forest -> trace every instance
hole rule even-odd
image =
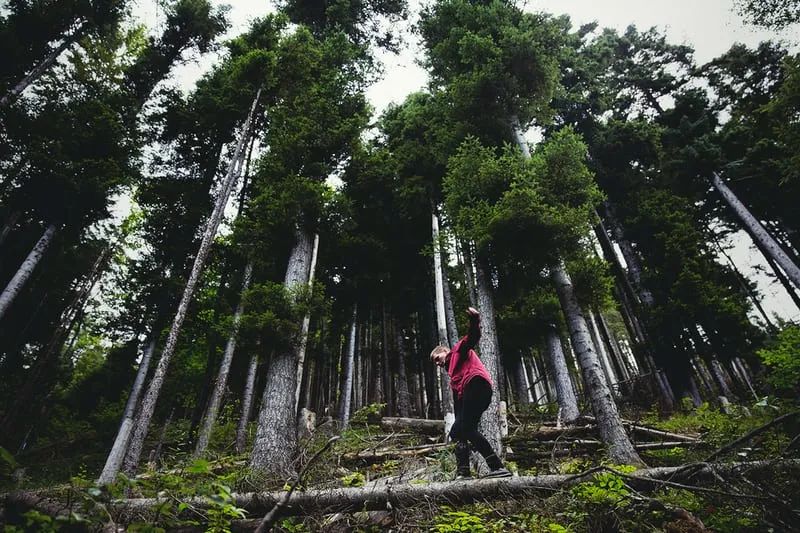
[[[3,532],[327,531],[538,532],[772,532],[800,530],[800,59],[799,39],[734,45],[710,62],[697,62],[692,44],[672,42],[663,29],[629,26],[624,31],[583,23],[508,0],[299,0],[283,0],[231,37],[230,9],[207,0],[159,0],[161,22],[154,28],[140,23],[133,0],[4,0],[0,5],[0,519]],[[471,453],[462,434],[470,385],[452,370],[461,337],[470,340],[493,389],[478,426],[497,457]],[[429,80],[426,87],[376,113],[366,91],[393,67],[381,59],[406,52],[413,40]],[[799,0],[736,0],[730,9],[749,27],[782,30],[800,25]],[[208,70],[187,88],[175,82],[174,73],[188,61],[215,55]],[[731,249],[746,240],[763,263],[755,276]],[[783,315],[767,309],[767,285],[782,292],[792,308]],[[449,355],[441,369],[430,355],[438,345]]]

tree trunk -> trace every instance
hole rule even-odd
[[[577,401],[570,378],[569,371],[563,351],[562,344],[555,325],[551,325],[547,333],[546,338],[547,347],[546,351],[549,364],[551,368],[555,384],[557,401],[561,412],[561,418],[565,423],[570,424],[574,422],[579,416]]]
[[[76,329],[76,339],[82,317],[91,292],[102,274],[103,268],[110,254],[109,247],[104,247],[86,276],[77,286],[69,303],[62,312],[59,323],[52,334],[49,341],[39,353],[33,365],[27,372],[25,382],[16,393],[14,403],[6,411],[2,421],[2,426],[7,436],[19,434],[18,426],[26,421],[38,410],[43,397],[49,397],[56,382],[60,357],[63,353],[64,345],[76,323],[79,325]]]
[[[516,401],[519,407],[530,403],[530,392],[525,373],[525,368],[522,353],[519,352],[515,362],[514,380],[515,378],[514,386],[516,394]]]
[[[481,418],[480,430],[497,454],[502,452],[500,431],[499,406],[500,397],[497,393],[500,381],[503,377],[500,365],[500,353],[495,321],[495,311],[491,284],[486,265],[478,257],[475,266],[477,292],[479,309],[481,316],[481,336],[479,341],[480,359],[494,382],[495,392],[492,396],[491,403]]]
[[[398,412],[401,417],[407,417],[411,416],[411,398],[409,393],[406,366],[406,351],[404,341],[403,331],[399,324],[396,326],[397,362],[397,370],[398,374],[397,385],[397,402]]]
[[[163,350],[154,374],[142,403],[137,419],[137,423],[125,461],[126,471],[133,473],[138,465],[144,440],[147,435],[158,397],[172,356],[176,347],[180,331],[211,246],[222,218],[227,201],[241,170],[244,156],[244,148],[251,133],[251,126],[261,92],[260,88],[252,103],[233,157],[230,162],[212,212],[204,231],[202,240],[195,259]]]
[[[616,397],[616,391],[614,387],[618,381],[611,363],[609,356],[599,332],[594,314],[590,309],[588,316],[587,326],[591,326],[589,331],[592,339],[600,362],[602,366],[609,388]]]
[[[9,216],[6,221],[0,234],[0,247],[3,244],[15,225],[21,214],[21,210],[14,210]]]
[[[244,272],[240,300],[233,317],[233,321],[217,377],[202,426],[197,441],[194,453],[195,458],[202,457],[207,449],[213,428],[217,418],[222,399],[226,387],[229,372],[236,346],[241,318],[244,312],[244,296],[250,285],[254,263],[248,262]]]
[[[438,217],[432,210],[432,237],[434,264],[434,277],[435,299],[438,344],[448,347],[452,346],[448,333],[448,324],[447,324],[443,268],[440,244]],[[453,398],[450,386],[450,380],[445,368],[440,368],[439,372],[442,391],[442,410],[445,421],[454,416]]]
[[[16,297],[22,289],[32,274],[41,259],[43,255],[51,244],[57,230],[55,224],[50,224],[46,229],[6,287],[0,295],[0,321],[8,310]]]
[[[787,277],[793,282],[796,287],[800,288],[800,268],[783,250],[780,246],[760,223],[722,180],[715,171],[712,175],[712,183],[740,220],[746,230],[754,240],[758,242],[761,246],[783,270]]]
[[[466,284],[471,306],[476,307],[478,303],[473,272],[473,264],[471,249],[469,243],[463,242],[461,247],[463,255],[463,265]]]
[[[244,452],[247,436],[247,427],[250,417],[252,409],[252,402],[258,364],[258,351],[254,350],[250,357],[243,395],[241,417],[237,428],[235,450],[240,454]]]
[[[98,485],[106,485],[114,482],[121,467],[124,459],[134,422],[135,413],[149,368],[151,359],[156,347],[161,327],[157,320],[150,334],[127,402],[121,423],[103,469],[97,481]]]
[[[598,428],[602,439],[608,446],[608,454],[611,460],[620,464],[642,465],[643,463],[625,431],[616,406],[608,386],[604,379],[597,355],[592,348],[591,340],[586,323],[573,291],[572,284],[562,262],[552,268],[552,276],[571,336],[574,350],[583,373],[587,394],[598,422]]]
[[[343,366],[344,380],[340,411],[340,417],[341,425],[344,429],[348,426],[350,417],[353,382],[354,359],[356,347],[357,306],[354,306],[353,315],[350,329],[347,353]]]
[[[623,227],[616,217],[613,208],[606,202],[604,205],[604,213],[625,260],[629,277],[640,301],[647,307],[652,307],[655,303],[651,292],[644,285],[642,281],[642,268],[640,259],[629,240],[625,237]]]
[[[250,460],[251,469],[267,474],[272,474],[284,477],[295,475],[295,468],[293,462],[297,441],[295,404],[297,347],[274,354],[269,365],[266,384],[259,413],[257,432]],[[298,227],[295,232],[296,241],[290,255],[285,280],[286,289],[290,289],[307,283],[312,252],[312,244],[310,235]]]
[[[772,322],[761,304],[760,298],[752,288],[748,282],[747,278],[739,269],[733,260],[720,243],[716,235],[712,231],[712,241],[721,255],[726,259],[738,282],[743,291],[747,294],[756,309],[764,320],[767,330],[773,334],[777,333],[778,329]]]
[[[446,255],[443,250],[442,252],[443,263],[442,270],[443,294],[444,298],[446,321],[447,327],[448,345],[453,346],[458,340],[457,327],[453,303],[446,267],[444,266]]]
[[[304,316],[299,342],[297,360],[297,388],[295,392],[295,409],[299,411],[299,404],[307,343],[310,324],[310,312]],[[315,234],[312,249],[311,263],[308,278],[309,296],[312,295],[319,244],[319,233]]]
[[[0,99],[0,108],[7,106],[19,97],[19,96],[28,86],[34,82],[53,65],[61,54],[82,36],[88,24],[83,21],[74,32],[70,35],[39,64]]]

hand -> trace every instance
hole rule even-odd
[[[472,307],[468,307],[467,311],[466,311],[470,318],[471,319],[479,319],[480,317],[480,313],[476,309]]]

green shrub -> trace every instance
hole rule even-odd
[[[757,352],[762,361],[770,370],[766,378],[769,383],[778,389],[790,391],[795,390],[800,382],[800,327],[791,325],[784,328],[770,346]]]

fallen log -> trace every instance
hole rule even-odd
[[[515,461],[523,459],[541,459],[555,457],[562,457],[595,452],[605,444],[599,441],[570,441],[546,441],[530,442],[528,446],[515,445],[512,452],[506,453],[506,458]],[[677,447],[689,447],[700,446],[705,443],[699,442],[676,441],[672,442],[648,442],[634,445],[637,451],[649,451],[663,449],[669,449]]]
[[[436,444],[397,449],[366,450],[358,452],[350,452],[342,455],[342,459],[346,461],[359,461],[367,463],[371,463],[382,462],[387,460],[423,456],[433,452],[448,448],[448,444],[440,443],[442,444]]]
[[[623,420],[623,425],[629,430],[638,433],[655,437],[672,439],[673,440],[682,440],[691,442],[700,440],[699,436],[687,435],[664,431],[649,427],[640,425],[628,420]],[[593,424],[597,421],[593,416],[585,415],[580,417],[581,420],[585,420]]]
[[[444,435],[444,420],[422,419],[399,417],[382,417],[380,424],[382,429],[389,431],[396,431],[400,430],[411,431],[432,435]]]
[[[373,483],[361,488],[342,488],[296,492],[291,495],[282,511],[282,515],[303,515],[323,513],[382,510],[425,504],[465,504],[486,500],[500,499],[538,493],[548,493],[572,486],[591,478],[593,471],[574,475],[549,475],[432,483],[426,485],[412,484],[403,484],[379,486]],[[753,473],[772,468],[792,468],[800,471],[800,460],[760,461],[737,463],[699,464],[689,470],[686,466],[641,469],[625,476],[631,486],[640,490],[647,490],[665,480],[676,482],[689,475],[694,481],[714,479],[718,476],[740,473]],[[233,503],[250,514],[263,514],[286,496],[284,492],[265,492],[232,494]],[[108,503],[108,509],[114,514],[147,513],[165,501],[157,498],[117,500]],[[204,498],[195,497],[183,501],[196,510],[209,508],[209,502]]]

